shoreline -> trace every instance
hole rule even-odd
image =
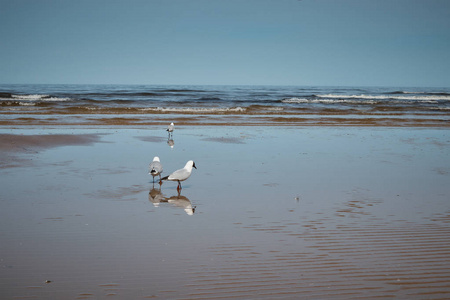
[[[35,126],[57,126],[77,128],[81,126],[110,126],[110,125],[127,127],[138,126],[166,126],[173,121],[176,125],[187,126],[262,126],[266,127],[275,126],[290,126],[294,127],[311,126],[331,126],[336,127],[343,126],[384,127],[441,127],[446,128],[450,127],[450,120],[446,119],[428,118],[391,118],[383,116],[382,117],[354,118],[338,117],[334,116],[330,117],[323,116],[315,117],[289,116],[276,116],[272,117],[264,116],[224,116],[216,117],[208,115],[202,115],[190,117],[182,116],[171,116],[161,116],[149,118],[146,116],[135,117],[113,116],[81,119],[75,116],[67,116],[66,119],[50,117],[44,118],[34,118],[30,117],[11,119],[0,119],[0,128]]]

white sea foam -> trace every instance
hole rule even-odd
[[[179,108],[161,107],[153,108],[155,107],[151,108],[143,108],[139,110],[144,111],[153,111],[157,112],[188,113],[210,113],[229,112],[245,112],[246,108],[239,107],[229,108]]]
[[[12,98],[16,100],[29,101],[66,101],[70,100],[70,98],[66,98],[50,97],[50,95],[30,94],[28,95],[12,95]]]
[[[289,98],[281,100],[282,103],[308,103],[312,100],[309,99],[293,97],[294,98]]]
[[[361,99],[384,100],[388,100],[390,99],[406,101],[432,101],[436,102],[441,100],[445,100],[450,101],[450,95],[423,95],[419,96],[409,95],[405,95],[401,96],[397,95],[367,95],[363,94],[359,95],[350,95],[328,94],[319,94],[314,96],[321,98],[340,99]],[[432,103],[434,102],[429,102]]]
[[[309,99],[296,97],[287,98],[280,101],[284,103],[300,104],[304,103],[323,104],[376,104],[382,102],[388,102],[392,104],[401,104],[409,102],[416,102],[432,104],[437,104],[443,101],[450,101],[450,96],[433,96],[429,95],[423,96],[416,96],[412,95],[408,96],[401,96],[379,95],[349,95],[327,94],[320,95],[315,95],[316,98]]]
[[[263,108],[264,110],[271,111],[282,111],[285,109],[281,107],[266,107],[268,108]]]
[[[338,103],[343,104],[373,104],[377,103],[377,101],[371,100],[365,100],[363,101],[359,100],[339,99],[313,99],[297,98],[293,97],[295,98],[290,98],[281,100],[281,102],[286,103],[299,104],[303,103],[324,104],[334,104]]]
[[[20,100],[31,100],[29,101],[42,100],[40,99],[51,97],[48,95],[31,94],[29,95],[12,95],[12,98]]]

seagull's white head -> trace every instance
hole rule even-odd
[[[153,160],[154,161],[160,162],[160,161],[159,157],[155,156]]]
[[[189,170],[190,172],[192,169],[193,168],[197,169],[195,165],[195,162],[191,160],[189,160],[186,164],[184,168]]]

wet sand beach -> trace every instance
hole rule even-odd
[[[450,133],[445,126],[420,127],[398,126],[220,126],[178,125],[170,141],[164,126],[158,124],[125,126],[56,125],[32,127],[14,124],[0,129],[0,202],[0,299],[377,299],[449,299],[450,293]],[[166,176],[192,159],[197,166],[178,194],[176,182],[153,183],[147,167],[155,155],[160,157]]]
[[[13,117],[9,119],[0,120],[0,126],[5,125],[10,126],[11,124],[22,127],[43,126],[77,126],[81,127],[90,126],[146,126],[150,127],[159,126],[163,126],[169,122],[174,121],[176,124],[186,126],[266,126],[270,124],[277,126],[355,126],[414,127],[450,127],[450,122],[447,115],[444,117],[440,116],[436,117],[431,115],[416,116],[400,115],[371,115],[363,114],[359,115],[337,114],[307,114],[285,115],[257,115],[253,116],[248,114],[239,115],[207,114],[180,115],[164,114],[155,116],[141,115],[122,115],[118,117],[114,114],[105,114],[103,115],[76,115],[67,116],[63,115],[49,116],[50,115],[27,117]]]

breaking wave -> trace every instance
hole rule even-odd
[[[302,98],[292,97],[294,98],[289,98],[281,100],[282,103],[293,104],[311,103],[314,104],[376,104],[377,102],[378,101],[370,100],[366,100],[362,101],[360,100],[338,99],[312,99]]]
[[[367,95],[363,94],[359,95],[350,95],[328,94],[319,94],[315,97],[321,98],[342,99],[358,99],[381,100],[388,100],[393,99],[391,100],[414,101],[438,101],[442,100],[446,101],[450,101],[450,95],[444,94],[446,95],[422,95],[418,96],[413,94],[406,96],[381,95]]]
[[[426,94],[430,95],[445,96],[450,96],[450,93],[442,92],[423,92],[405,91],[395,91],[393,92],[388,92],[384,94],[388,94],[407,94]]]
[[[169,113],[219,113],[234,112],[232,113],[241,112],[245,112],[246,108],[239,107],[227,108],[180,108],[160,107],[156,107],[151,108],[142,108],[138,109],[141,111],[145,111]]]
[[[2,93],[0,100],[6,101],[10,100],[21,101],[67,101],[72,100],[69,98],[55,97],[50,95],[36,94],[26,94],[22,95],[8,94]]]

